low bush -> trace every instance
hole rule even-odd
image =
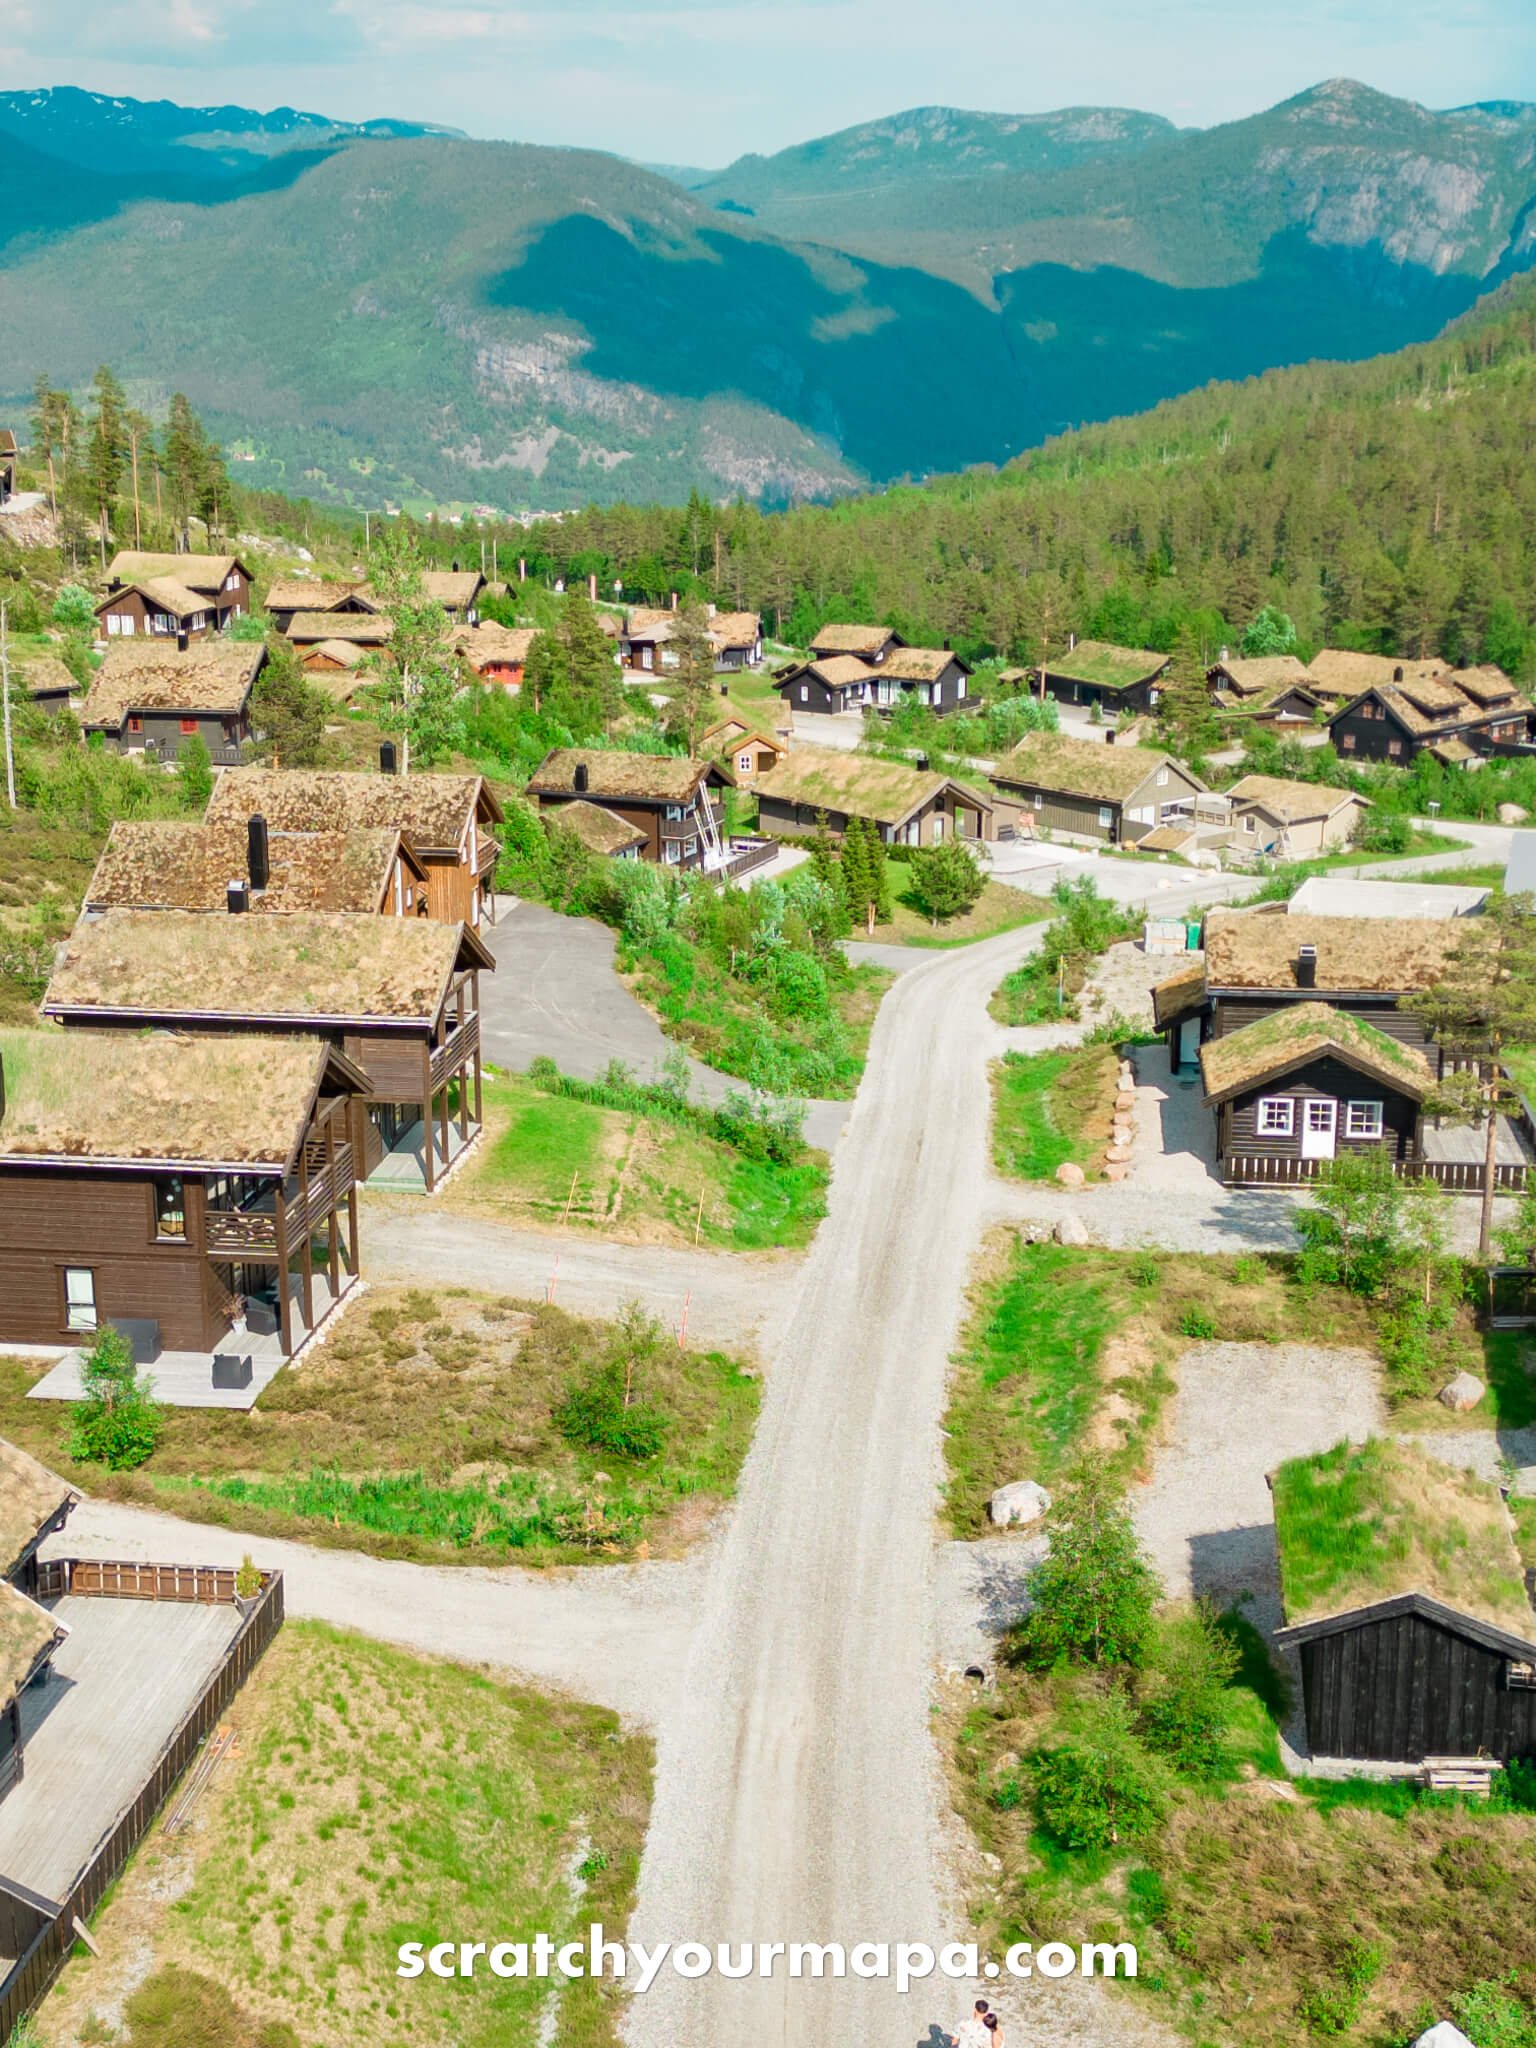
[[[143,1464],[153,1453],[162,1435],[163,1421],[149,1379],[138,1374],[127,1338],[109,1326],[101,1330],[81,1362],[82,1399],[72,1406],[69,1442],[70,1457],[80,1462],[102,1464],[115,1471],[126,1471]]]
[[[1115,1688],[1080,1705],[1068,1733],[1056,1744],[1033,1751],[1030,1758],[1039,1824],[1063,1847],[1075,1850],[1127,1849],[1158,1834],[1170,1806],[1167,1772],[1135,1734],[1131,1708],[1123,1693]]]

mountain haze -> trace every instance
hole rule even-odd
[[[1337,80],[1258,116],[1203,133],[1116,108],[1018,117],[923,109],[713,174],[661,174],[595,151],[477,142],[408,122],[340,123],[291,110],[185,109],[63,92],[0,95],[0,417],[16,417],[37,374],[81,388],[106,359],[148,408],[183,388],[247,464],[243,477],[321,498],[535,508],[708,493],[777,503],[1009,458],[1072,425],[1139,410],[1193,387],[1315,357],[1363,357],[1426,338],[1536,256],[1536,109],[1512,103],[1434,113]]]

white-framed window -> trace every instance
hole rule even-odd
[[[681,849],[679,843],[675,841],[666,841],[663,846],[663,859],[666,864],[680,864],[682,857]]]
[[[681,822],[684,816],[684,809],[681,805],[667,804],[664,810],[664,815],[667,822]]]
[[[651,669],[654,664],[654,654],[651,646],[647,645],[640,648],[641,666],[646,669]]]
[[[1030,799],[1031,807],[1037,812],[1043,810],[1044,804],[1043,794],[1037,791],[1032,793]]]
[[[1098,812],[1098,825],[1105,830],[1113,827],[1113,809],[1108,806],[1100,806]]]
[[[231,572],[224,581],[224,588],[231,591],[240,589],[240,578],[238,572]]]
[[[1349,1101],[1346,1106],[1345,1135],[1350,1138],[1361,1139],[1379,1139],[1383,1134],[1383,1122],[1384,1104],[1379,1101]]]
[[[94,1331],[98,1325],[94,1271],[88,1268],[68,1267],[64,1269],[64,1282],[67,1329],[79,1331]]]
[[[738,773],[751,774],[753,765],[753,755],[749,752],[741,752],[737,758]]]
[[[105,618],[105,629],[108,637],[114,637],[120,635],[123,629],[124,621],[119,615],[108,613]]]
[[[1251,835],[1257,830],[1256,817],[1251,812],[1243,817],[1243,828],[1244,832]]]
[[[1294,1102],[1291,1097],[1260,1098],[1257,1104],[1256,1129],[1259,1136],[1290,1137],[1294,1130]]]
[[[693,856],[697,851],[697,838],[689,838],[681,844],[684,856]]]
[[[805,683],[801,683],[798,687],[798,700],[803,703],[807,701],[809,693],[808,687]]]
[[[1169,771],[1165,765],[1156,772],[1156,780],[1157,786],[1161,787],[1166,786],[1169,780]]]
[[[1154,806],[1147,805],[1133,808],[1128,814],[1130,823],[1151,825],[1154,821]]]
[[[963,676],[957,679],[956,689],[957,701],[963,701],[966,697],[967,692],[966,687],[966,680]]]

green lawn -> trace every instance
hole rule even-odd
[[[616,2048],[622,2003],[596,1984],[502,1979],[482,1967],[470,1981],[395,1977],[396,1951],[405,1941],[583,1939],[592,1920],[620,1939],[632,1906],[650,1795],[652,1744],[602,1709],[533,1692],[459,1665],[412,1655],[316,1622],[289,1622],[228,1712],[239,1746],[213,1777],[192,1831],[170,1843],[151,1833],[96,1918],[97,1958],[79,1950],[39,2016],[42,2041],[122,2041],[125,2048],[378,2048],[386,2042],[452,2042],[462,2048],[547,2039],[556,2048]],[[125,1996],[127,2037],[92,2020]]]
[[[1063,1163],[1080,1165],[1091,1179],[1100,1177],[1117,1092],[1118,1056],[1111,1045],[1094,1045],[1029,1055],[1010,1052],[992,1065],[994,1165],[1008,1178],[1048,1182]]]
[[[1434,830],[1412,830],[1407,846],[1391,853],[1354,847],[1308,859],[1304,864],[1320,871],[1332,870],[1470,850],[1470,843]],[[1432,875],[1429,879],[1440,879]]]
[[[874,941],[934,948],[950,948],[989,938],[1051,917],[1051,903],[989,878],[973,910],[936,925],[911,896],[903,865],[893,861],[886,866],[893,892],[893,918],[875,927]],[[854,935],[857,941],[866,937],[861,927]]]
[[[146,1466],[122,1475],[70,1462],[68,1404],[28,1400],[28,1389],[47,1368],[43,1361],[0,1357],[0,1432],[93,1493],[164,1507],[183,1516],[248,1531],[427,1562],[544,1564],[597,1561],[684,1546],[732,1492],[755,1425],[758,1382],[726,1354],[678,1346],[675,1327],[609,1324],[570,1315],[559,1307],[452,1289],[423,1290],[375,1284],[330,1327],[323,1342],[277,1375],[250,1412],[177,1408],[165,1411],[163,1439]],[[666,1418],[660,1451],[645,1459],[571,1439],[559,1416],[571,1392],[603,1365],[628,1361],[639,1398]]]
[[[809,1151],[793,1165],[754,1160],[683,1122],[550,1094],[522,1077],[510,1076],[487,1083],[485,1138],[439,1198],[449,1208],[540,1225],[600,1230],[605,1236],[750,1251],[804,1245],[824,1213],[827,1167],[824,1154]]]

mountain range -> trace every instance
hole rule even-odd
[[[649,169],[594,151],[475,141],[423,123],[343,123],[292,110],[189,109],[63,90],[0,94],[0,421],[16,413],[38,374],[78,387],[107,359],[148,408],[183,388],[258,481],[332,500],[557,509],[588,501],[739,494],[772,504],[1009,458],[1065,427],[1142,409],[1184,389],[1314,357],[1358,358],[1427,337],[1536,257],[1536,108],[1510,102],[1435,112],[1336,80],[1250,118],[1200,132],[1124,109],[1015,116],[921,109],[716,172]]]

